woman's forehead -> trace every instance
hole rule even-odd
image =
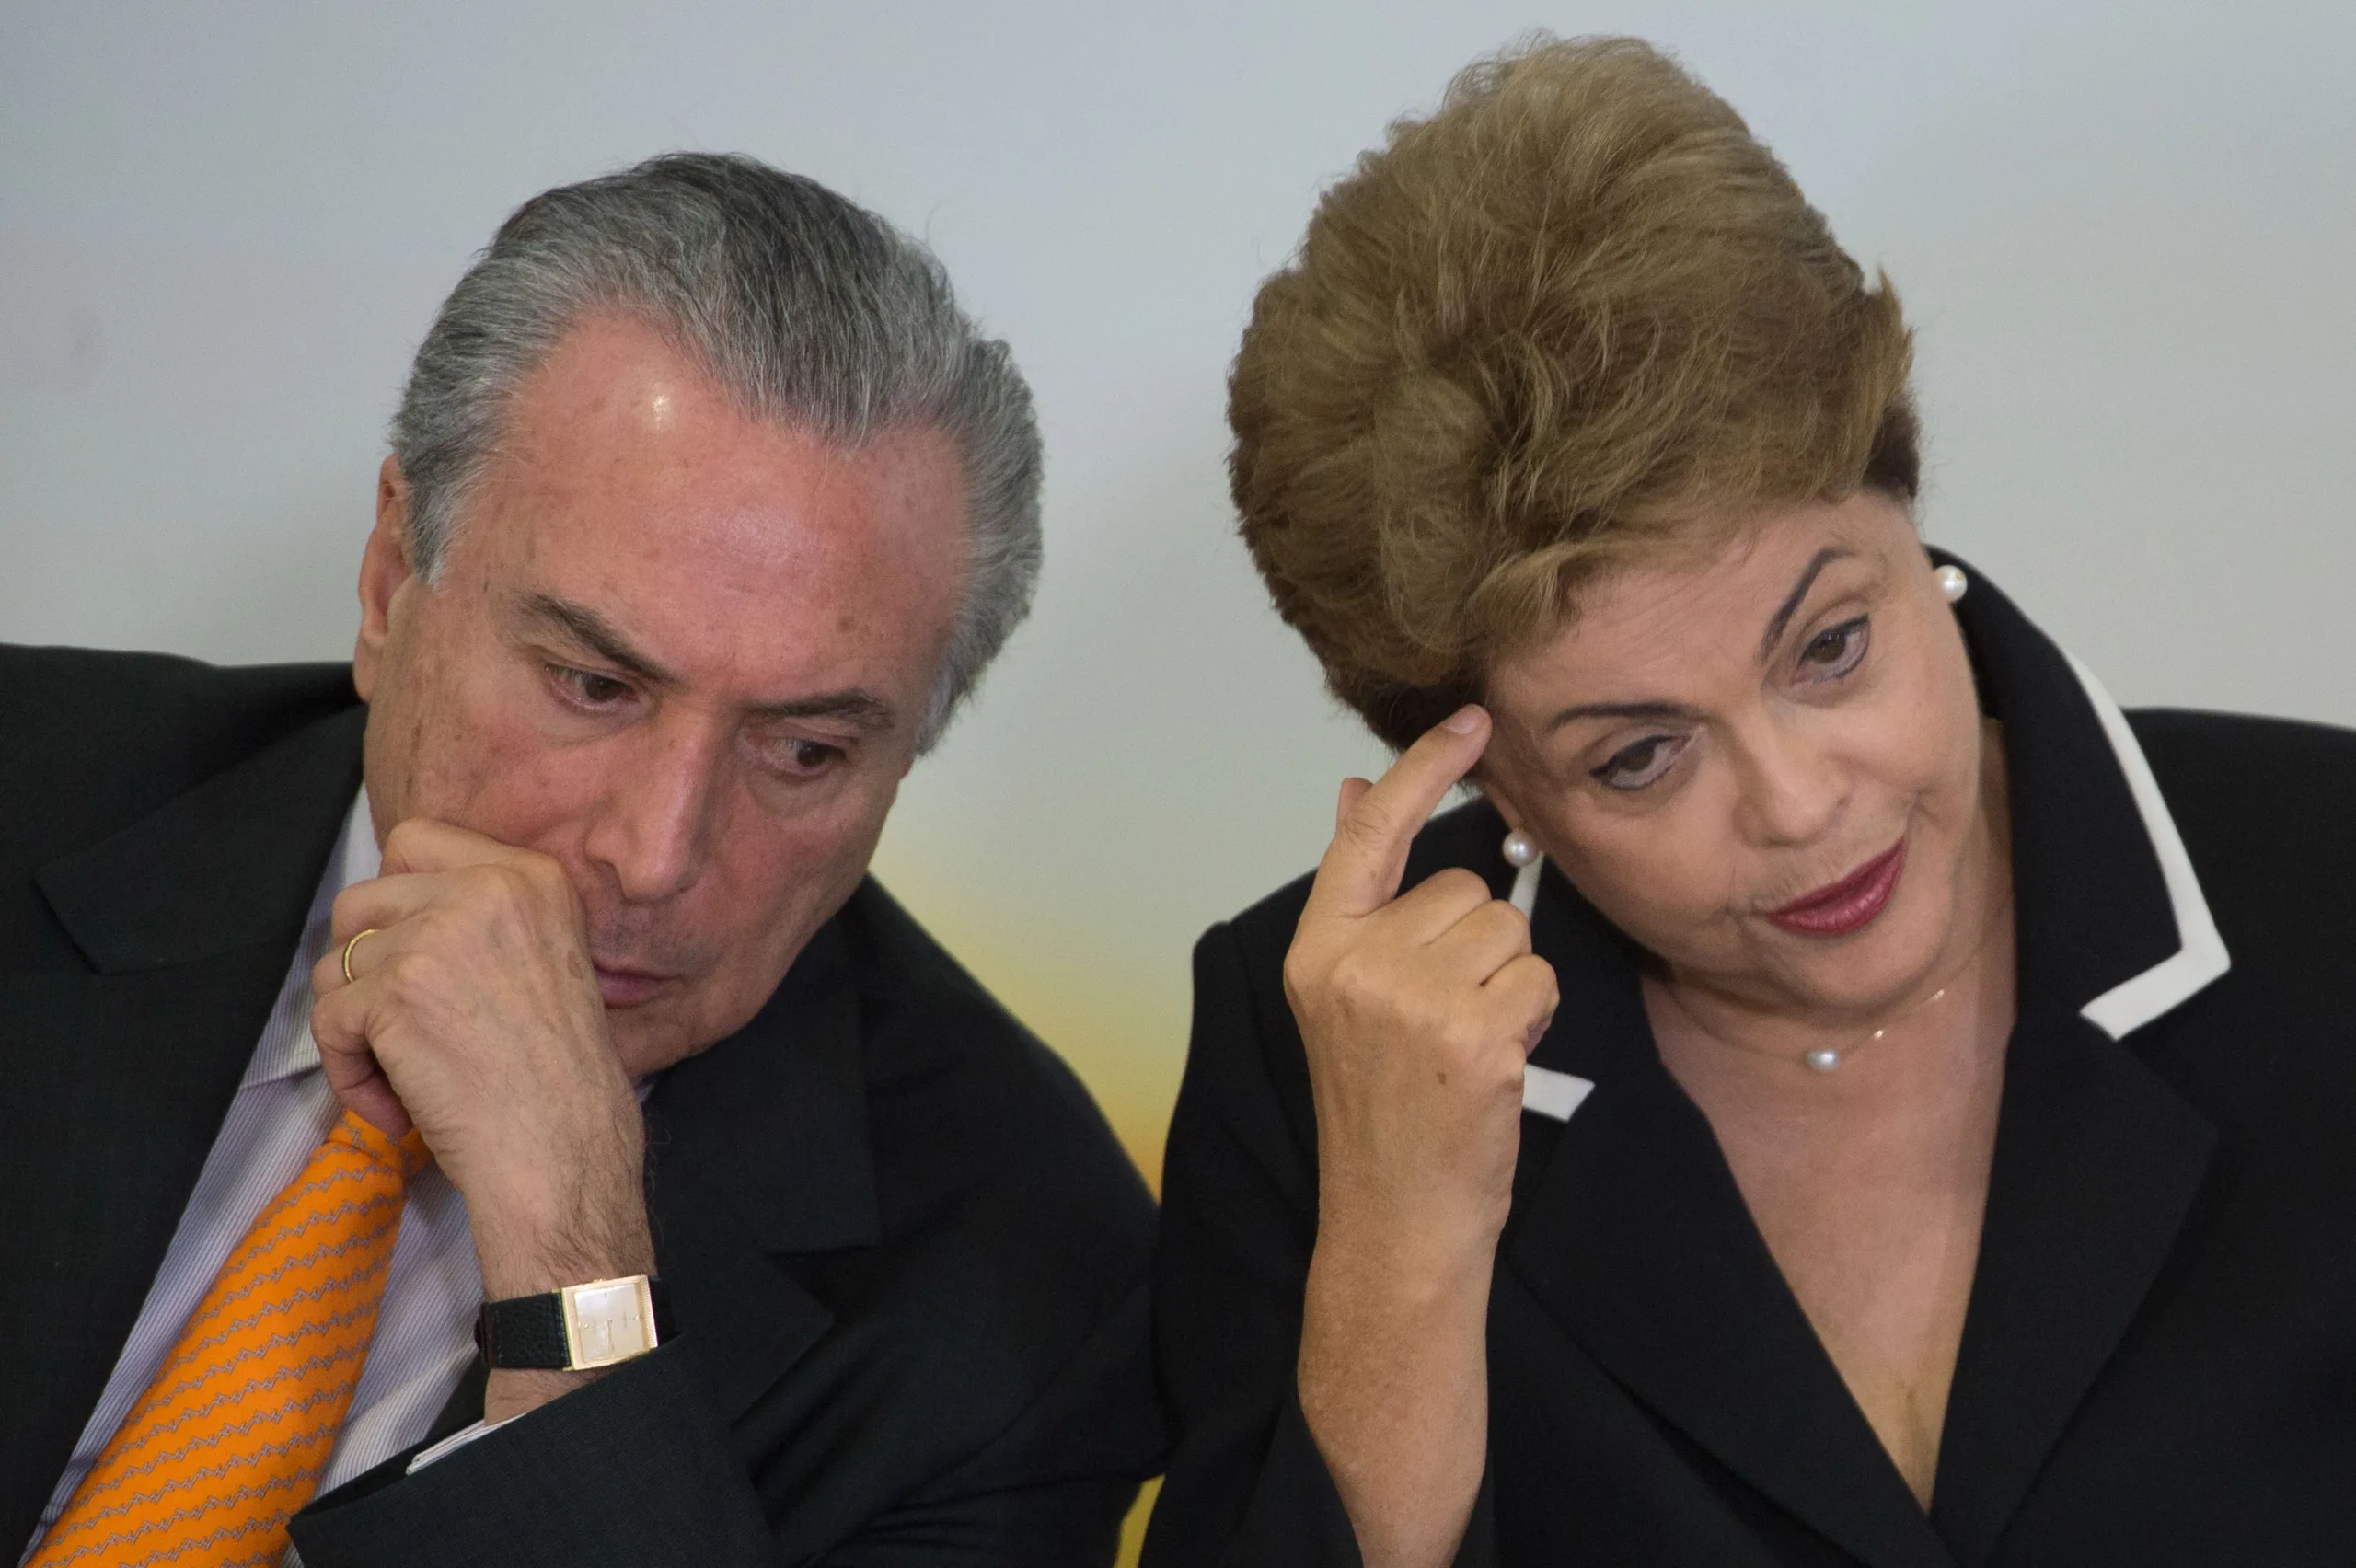
[[[1549,637],[1496,662],[1489,683],[1496,697],[1507,702],[1536,686],[1555,697],[1568,681],[1581,686],[1617,686],[1633,680],[1703,677],[1719,664],[1751,667],[1795,616],[1829,589],[1853,590],[1885,574],[1903,551],[1920,552],[1903,507],[1885,497],[1861,495],[1839,503],[1817,503],[1766,514],[1714,549],[1692,549],[1617,566],[1574,591],[1561,624]]]

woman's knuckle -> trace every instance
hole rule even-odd
[[[1426,880],[1425,886],[1432,888],[1437,894],[1443,894],[1452,899],[1488,898],[1487,883],[1472,870],[1460,867],[1442,869]]]

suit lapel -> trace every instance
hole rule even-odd
[[[24,1251],[20,1264],[0,1274],[0,1540],[22,1541],[29,1533],[120,1355],[288,970],[323,869],[359,784],[359,740],[365,710],[355,709],[300,731],[101,843],[43,867],[35,880],[95,973],[0,976],[0,1052],[13,1113],[0,1170],[0,1233]]]
[[[1706,1120],[1665,1071],[1652,1045],[1629,948],[1552,873],[1532,929],[1536,950],[1556,966],[1565,1006],[1532,1058],[1536,1064],[1593,1079],[1598,1087],[1565,1125],[1526,1114],[1513,1213],[1502,1250],[1507,1264],[1569,1334],[1636,1399],[1746,1482],[1864,1562],[1881,1568],[1947,1568],[1952,1561],[1848,1393],[1758,1233]]]
[[[670,1069],[648,1101],[651,1207],[660,1269],[669,1286],[683,1343],[693,1343],[722,1419],[734,1421],[831,1327],[832,1314],[780,1265],[783,1256],[873,1245],[879,1234],[860,1055],[860,1005],[838,916],[814,937],[759,1015],[739,1033]]]

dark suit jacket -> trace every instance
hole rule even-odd
[[[871,882],[822,929],[751,1025],[665,1074],[649,1100],[650,1195],[658,1255],[681,1331],[674,1343],[405,1478],[406,1455],[313,1503],[293,1528],[309,1568],[482,1564],[1059,1564],[1111,1562],[1123,1512],[1161,1449],[1145,1342],[1151,1202],[1080,1085]],[[0,1554],[29,1538],[131,1328],[283,978],[359,774],[363,718],[342,667],[225,669],[149,656],[0,649]],[[479,1416],[480,1363],[436,1424],[437,1435]]]
[[[1489,1318],[1489,1463],[1461,1563],[2132,1568],[2356,1562],[2356,734],[2291,723],[2158,711],[2127,721],[1983,579],[1958,605],[1984,706],[2005,724],[2014,819],[2020,981],[1983,1234],[1930,1510],[1919,1507],[1845,1389],[1750,1218],[1708,1123],[1659,1064],[1637,992],[1637,953],[1550,870],[1540,889],[1532,941],[1557,970],[1563,1003],[1532,1063],[1596,1085],[1565,1123],[1526,1111],[1511,1212],[1496,1257]],[[1314,1125],[1303,1049],[1282,994],[1280,965],[1306,892],[1299,882],[1205,936],[1197,951],[1194,1042],[1167,1153],[1156,1329],[1177,1444],[1144,1555],[1147,1566],[1356,1563],[1354,1537],[1293,1391],[1302,1288],[1317,1221]],[[1438,818],[1417,840],[1407,878],[1464,865],[1507,887],[1496,814],[1480,804]]]

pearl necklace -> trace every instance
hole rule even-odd
[[[1891,1024],[1873,1029],[1869,1036],[1843,1048],[1819,1047],[1806,1053],[1802,1060],[1809,1069],[1819,1073],[1831,1073],[1842,1064],[1845,1052],[1882,1040]],[[1944,986],[1900,1016],[1900,1020],[1908,1018],[1937,1002],[1947,993],[1948,987]]]

